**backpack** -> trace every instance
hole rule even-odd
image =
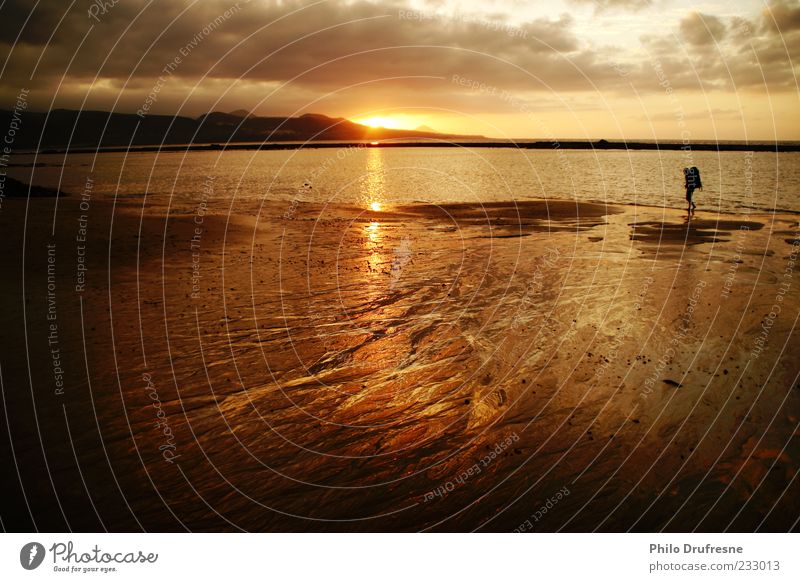
[[[696,188],[703,188],[700,176],[700,171],[695,165],[689,169],[689,173],[687,175],[687,185],[692,186]]]

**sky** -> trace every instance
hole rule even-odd
[[[187,1],[157,0],[0,0],[0,108],[11,109],[24,89],[30,110],[64,108],[197,116],[210,111],[248,110],[258,115],[282,116],[320,113],[375,125],[412,129],[423,126],[443,132],[502,138],[557,139],[800,140],[800,0],[735,0],[704,2],[677,0],[502,0],[460,1],[209,0]]]

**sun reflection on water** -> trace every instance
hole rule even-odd
[[[367,171],[363,194],[368,209],[373,212],[379,212],[383,210],[385,197],[385,183],[383,153],[379,148],[368,149],[366,166]],[[372,274],[380,274],[384,260],[383,253],[384,234],[381,224],[376,220],[372,220],[365,228],[365,247],[368,271]]]
[[[383,156],[382,150],[377,148],[367,150],[367,170],[364,197],[368,203],[368,207],[373,211],[380,211],[383,207],[383,202],[385,199],[385,182]]]
[[[383,261],[383,235],[380,223],[376,221],[373,221],[365,227],[366,235],[366,245],[368,269],[372,273],[379,273],[381,270],[381,265]]]

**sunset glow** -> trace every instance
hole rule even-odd
[[[398,129],[405,129],[397,120],[390,117],[378,116],[374,116],[356,120],[354,122],[364,125],[375,128]]]
[[[151,9],[136,18],[135,4],[115,3],[114,18],[105,18],[106,32],[86,39],[69,34],[73,24],[85,24],[86,14],[72,9],[48,43],[48,35],[21,38],[4,68],[34,78],[29,100],[68,109],[85,108],[151,115],[180,115],[194,118],[212,111],[247,111],[259,116],[291,115],[299,105],[312,113],[344,118],[374,129],[416,130],[497,138],[632,139],[756,140],[799,139],[800,125],[795,65],[800,27],[800,0],[735,0],[722,4],[675,0],[577,0],[528,3],[498,0],[490,6],[467,0],[460,2],[401,2],[392,10],[377,2],[311,4],[293,14],[282,3],[246,2],[218,23],[221,33],[243,39],[227,58],[221,35],[212,35],[161,91],[157,75],[186,42],[182,34],[171,28],[160,37],[162,15]],[[219,16],[215,2],[196,3],[180,17],[180,30],[199,30]],[[141,64],[113,56],[100,70],[92,55],[107,53],[106,39],[124,34],[130,51],[143,55]],[[248,70],[246,63],[265,47],[294,47],[272,53],[268,62]],[[0,97],[12,104],[19,93],[20,83],[0,83]],[[3,20],[11,28],[25,25],[26,19],[9,14]],[[61,55],[77,54],[66,78]],[[281,30],[263,29],[256,23],[282,20]],[[328,30],[328,24],[353,18],[352,22]],[[310,59],[319,64],[297,78]],[[204,71],[203,63],[219,60],[219,65]],[[18,35],[9,33],[6,42],[11,47]]]

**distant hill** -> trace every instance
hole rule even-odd
[[[243,142],[319,141],[323,140],[346,141],[368,141],[398,139],[480,139],[482,136],[459,136],[428,131],[373,128],[341,118],[333,118],[319,114],[307,114],[297,117],[257,117],[241,109],[231,113],[211,112],[195,119],[180,116],[148,115],[143,118],[133,114],[57,109],[48,114],[28,111],[23,113],[20,128],[15,137],[14,149],[86,148],[135,146]],[[0,110],[0,127],[8,127],[12,118],[12,111]]]
[[[242,118],[246,118],[255,117],[252,113],[242,109],[238,109],[229,113],[230,115]]]

